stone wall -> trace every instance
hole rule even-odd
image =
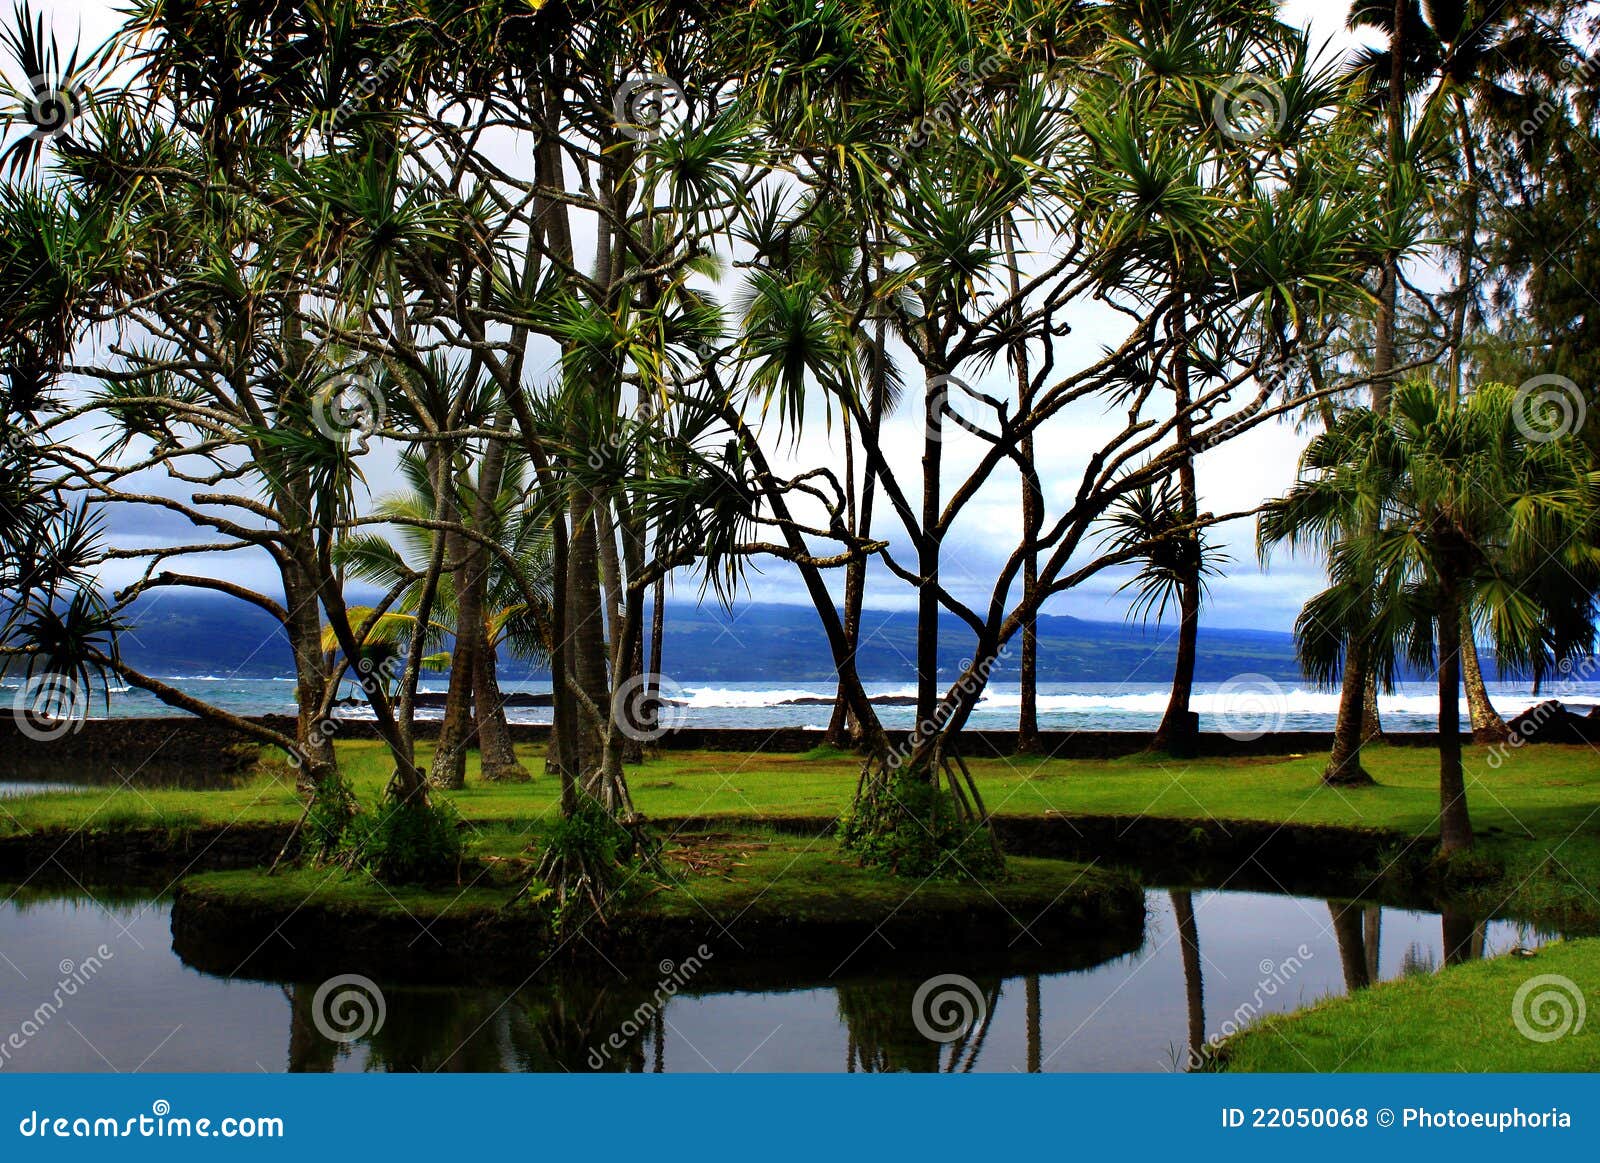
[[[189,717],[93,719],[49,741],[32,738],[21,730],[12,714],[0,715],[0,779],[112,784],[212,786],[229,784],[255,760],[260,751],[247,736],[213,721]],[[673,731],[656,744],[663,749],[803,753],[822,745],[822,732],[798,727],[767,730],[688,728]],[[1081,731],[1041,733],[1040,755],[1068,758],[1112,758],[1139,753],[1150,747],[1151,735],[1141,732]],[[1198,752],[1205,756],[1262,756],[1325,752],[1331,748],[1331,732],[1276,732],[1247,741],[1209,734],[1201,736]],[[1008,731],[967,731],[963,737],[968,757],[1014,756],[1016,736]],[[341,721],[340,738],[371,739],[378,737],[371,721]],[[550,732],[546,726],[512,725],[518,743],[543,744]],[[1389,735],[1391,744],[1433,747],[1437,738],[1431,732]],[[259,720],[292,735],[293,719],[276,715]],[[425,740],[437,732],[437,722],[419,721],[417,735]]]

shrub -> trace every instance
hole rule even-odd
[[[466,849],[461,833],[462,819],[448,803],[414,804],[388,799],[377,812],[365,812],[354,817],[347,831],[347,845],[352,864],[370,871],[381,882],[399,884],[425,884],[456,879]]]

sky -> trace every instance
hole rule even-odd
[[[1265,570],[1257,560],[1250,521],[1220,527],[1212,536],[1227,559],[1223,575],[1211,581],[1204,621],[1214,626],[1288,630],[1305,599],[1322,585],[1318,560],[1277,554]],[[1196,464],[1203,511],[1222,513],[1248,509],[1291,485],[1304,437],[1287,424],[1270,423],[1201,456]],[[1021,515],[1017,478],[996,476],[944,544],[943,582],[965,601],[986,602],[995,574],[1020,537]],[[1090,452],[1121,426],[1118,416],[1096,403],[1071,409],[1041,435],[1037,454],[1049,511],[1060,511],[1048,502],[1071,496]],[[1044,612],[1118,621],[1127,615],[1128,595],[1116,592],[1126,575],[1103,575],[1053,600]],[[96,43],[116,27],[115,5],[101,0],[52,0],[42,8],[61,36]],[[1076,356],[1079,364],[1126,333],[1126,321],[1103,308],[1088,308],[1069,315],[1074,329],[1057,352],[1064,367]],[[123,546],[192,541],[192,530],[176,515],[151,510],[119,513],[110,527],[110,542]],[[1293,0],[1282,7],[1286,19],[1310,27],[1314,38],[1342,51],[1355,43],[1343,26],[1349,5],[1343,0]],[[810,604],[797,573],[785,563],[767,559],[749,574],[748,600]],[[889,418],[884,435],[890,461],[916,480],[922,440],[921,413],[912,406]],[[813,415],[799,444],[786,458],[790,467],[840,464],[838,425],[831,431]],[[182,568],[192,572],[211,572],[260,588],[277,589],[267,561],[228,554],[225,559],[193,559]],[[877,608],[905,608],[915,604],[915,591],[877,567],[869,584],[868,605]],[[379,496],[395,488],[392,455],[380,450],[362,462],[372,493]],[[957,432],[944,449],[951,479],[979,453],[977,438]],[[684,578],[675,595],[681,600],[694,600],[699,583]],[[903,561],[910,561],[903,532],[887,532]],[[132,579],[126,567],[104,579],[113,586]],[[992,376],[997,384],[1007,373],[1003,366]]]

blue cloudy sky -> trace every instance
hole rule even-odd
[[[1214,625],[1287,630],[1304,599],[1319,585],[1322,576],[1316,561],[1277,557],[1267,572],[1257,563],[1248,521],[1221,528],[1217,538],[1232,560],[1212,586],[1206,620]],[[1218,513],[1247,509],[1289,486],[1304,438],[1287,425],[1267,425],[1201,458],[1198,467],[1203,509]],[[1015,479],[997,479],[969,511],[945,546],[945,583],[967,600],[985,600],[997,567],[1015,545],[1020,532],[1020,505]],[[1048,499],[1071,496],[1089,453],[1121,425],[1117,416],[1096,403],[1072,410],[1039,439],[1038,454]],[[1074,329],[1057,353],[1060,365],[1083,361],[1126,333],[1126,321],[1108,311],[1089,306],[1071,316]],[[98,42],[116,26],[115,4],[98,0],[54,0],[43,7],[61,34]],[[1057,599],[1047,611],[1097,619],[1121,619],[1127,610],[1126,598],[1114,592],[1121,578],[1107,575]],[[1336,51],[1353,43],[1343,27],[1347,5],[1343,0],[1294,0],[1283,7],[1287,18],[1309,26],[1317,40],[1328,40]],[[123,545],[189,541],[188,529],[174,514],[119,513],[113,540]],[[807,598],[792,569],[780,562],[767,562],[751,576],[750,599],[805,604]],[[922,435],[921,419],[907,410],[890,421],[885,437],[891,461],[915,479]],[[813,423],[789,463],[809,466],[840,461],[836,429],[830,437],[823,424]],[[185,568],[210,569],[248,583],[273,589],[268,563],[231,555],[226,562],[197,562]],[[869,592],[869,605],[886,608],[910,606],[916,594],[880,569]],[[365,465],[373,492],[380,494],[393,488],[392,457],[378,452]],[[977,455],[976,439],[959,433],[946,448],[950,477]],[[698,585],[687,581],[679,587],[679,598],[692,599]],[[905,537],[880,529],[903,549]]]

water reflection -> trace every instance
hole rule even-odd
[[[772,969],[684,990],[655,1007],[655,980],[540,979],[517,991],[385,986],[386,1020],[354,1041],[336,1041],[316,1011],[317,983],[276,984],[225,980],[186,968],[171,951],[166,905],[159,901],[116,902],[38,894],[0,906],[0,1042],[31,1018],[63,962],[104,945],[113,955],[96,978],[2,1066],[10,1070],[573,1071],[1166,1071],[1203,1062],[1209,1044],[1233,1027],[1374,981],[1539,943],[1539,935],[1510,923],[1291,897],[1179,889],[1149,892],[1145,943],[1137,952],[1089,966],[1072,950],[1060,950],[1060,972],[1041,962],[1020,975],[960,957],[840,976]],[[958,973],[970,979],[979,1017],[942,1042],[918,1027],[913,1002],[931,976]]]

